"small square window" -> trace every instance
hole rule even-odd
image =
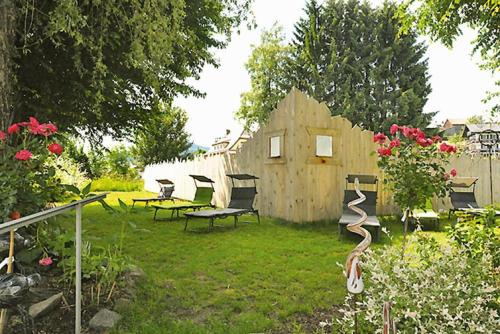
[[[273,136],[275,137],[270,137],[270,157],[272,158],[276,158],[281,156],[280,147],[280,136]]]
[[[323,157],[331,157],[333,156],[332,147],[332,136],[318,135],[316,137],[316,156]]]

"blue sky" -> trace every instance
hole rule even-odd
[[[202,72],[200,80],[191,82],[198,88],[206,93],[206,97],[202,99],[192,97],[176,99],[175,104],[185,109],[189,115],[188,129],[194,142],[208,147],[214,138],[225,133],[225,129],[240,130],[241,126],[233,117],[234,112],[239,108],[240,94],[250,87],[249,77],[244,66],[251,52],[251,44],[258,44],[262,30],[268,29],[276,22],[284,27],[287,38],[291,39],[294,24],[302,14],[305,0],[255,0],[253,9],[258,28],[250,31],[243,29],[240,34],[233,34],[232,40],[226,49],[215,51],[221,65],[218,69],[208,66]],[[494,80],[491,74],[477,68],[478,58],[471,59],[472,48],[470,43],[474,37],[473,31],[466,30],[464,36],[458,39],[452,51],[438,43],[431,44],[428,51],[430,80],[433,91],[424,111],[439,111],[435,122],[440,122],[447,118],[465,118],[488,109],[481,101],[484,97],[487,90],[494,89]],[[376,5],[382,1],[371,0]]]

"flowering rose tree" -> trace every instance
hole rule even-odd
[[[380,132],[374,136],[374,141],[380,145],[377,151],[378,155],[378,164],[385,174],[384,181],[393,193],[395,202],[405,212],[404,231],[406,237],[408,219],[416,208],[424,209],[428,199],[434,196],[443,197],[447,195],[450,190],[450,176],[457,176],[456,170],[446,171],[444,167],[448,164],[450,155],[456,153],[456,147],[443,142],[439,136],[427,137],[421,129],[393,124],[390,128],[390,137]]]
[[[9,218],[16,219],[22,216],[36,212],[44,208],[48,201],[52,199],[53,194],[59,192],[59,185],[55,177],[55,168],[46,163],[51,156],[59,156],[63,151],[63,147],[54,140],[58,130],[54,124],[48,123],[41,124],[31,116],[28,122],[15,123],[4,130],[0,129],[0,223]]]

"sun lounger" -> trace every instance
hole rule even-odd
[[[214,220],[217,219],[229,217],[234,217],[234,227],[236,227],[238,221],[238,217],[244,214],[251,213],[256,215],[259,223],[260,223],[260,218],[258,210],[254,209],[253,206],[254,200],[257,193],[256,182],[257,177],[247,174],[228,174],[227,176],[231,178],[233,187],[232,188],[230,202],[227,208],[223,209],[206,210],[193,212],[185,213],[186,218],[184,231],[186,230],[188,225],[189,219],[194,218],[201,218],[208,219],[209,226],[208,224],[209,231],[214,225]],[[234,187],[234,180],[246,181],[251,180],[255,183],[253,187]]]
[[[156,181],[158,182],[160,189],[159,193],[157,197],[143,198],[138,198],[132,199],[133,201],[133,206],[131,207],[134,207],[136,202],[145,202],[146,207],[147,206],[149,202],[161,202],[169,200],[170,201],[174,202],[174,197],[173,199],[172,194],[174,190],[174,183],[167,179],[157,179]]]
[[[476,200],[475,193],[475,187],[479,178],[477,177],[458,177],[453,179],[452,180],[452,189],[450,193],[451,204],[453,208],[449,210],[449,218],[451,217],[451,213],[456,211],[460,211],[468,213],[474,215],[479,215],[485,213],[487,210],[479,206]],[[500,211],[496,211],[495,214],[496,216],[500,216]]]
[[[346,189],[344,193],[343,208],[343,213],[338,223],[339,227],[339,234],[343,234],[348,224],[357,222],[361,216],[348,208],[348,203],[355,199],[359,198],[355,190],[347,190],[349,184],[354,184],[354,180],[358,178],[360,184],[373,185],[376,190],[378,181],[376,176],[368,175],[361,175],[349,174],[346,179]],[[366,200],[357,206],[359,208],[365,211],[368,216],[363,226],[369,226],[374,228],[376,232],[375,240],[379,240],[381,226],[376,214],[377,190],[373,191],[361,190],[366,197]]]
[[[179,211],[192,209],[193,210],[198,210],[202,208],[209,207],[213,207],[212,202],[211,204],[214,190],[213,185],[214,181],[207,177],[200,175],[189,175],[193,178],[196,189],[194,198],[191,203],[166,206],[162,205],[152,205],[155,209],[154,220],[161,220],[157,219],[157,215],[158,211],[163,210],[171,210],[171,215],[170,219],[172,219],[175,213],[179,218]],[[211,186],[200,186],[200,182],[201,183],[209,184]]]
[[[452,179],[450,196],[452,207],[449,211],[449,218],[451,217],[451,213],[457,211],[468,211],[473,212],[469,209],[476,209],[475,211],[480,208],[476,201],[475,194],[475,188],[478,178],[476,177],[459,177]]]

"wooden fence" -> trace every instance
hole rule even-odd
[[[230,194],[230,181],[225,175],[229,173],[249,173],[260,177],[256,205],[262,215],[274,217],[296,222],[306,222],[336,219],[341,215],[346,174],[367,174],[383,177],[376,163],[377,158],[373,153],[377,147],[373,142],[373,132],[364,130],[352,125],[348,120],[338,116],[333,117],[325,104],[319,103],[294,88],[270,115],[269,121],[258,130],[237,152],[197,158],[192,161],[170,163],[148,166],[143,175],[146,189],[156,191],[157,187],[154,179],[167,177],[175,183],[175,196],[189,199],[194,196],[194,183],[188,174],[203,174],[215,180],[215,204],[220,207],[227,206]],[[452,161],[451,166],[455,167],[462,176],[477,176],[481,179],[477,188],[480,205],[486,203],[489,196],[489,178],[487,160],[471,160],[465,156]],[[392,214],[400,212],[393,204],[391,195],[379,181],[378,214]],[[316,139],[318,135],[332,137],[332,157],[316,157]],[[270,137],[280,137],[280,157],[270,158]],[[495,180],[495,201],[499,201],[500,182],[498,173],[500,165],[498,161],[494,161],[493,170],[497,174]],[[447,204],[435,203],[439,208],[444,209]]]

